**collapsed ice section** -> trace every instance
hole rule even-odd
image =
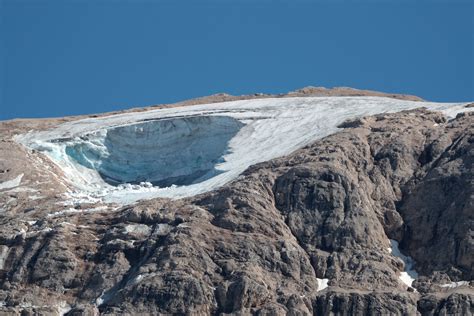
[[[127,183],[136,184],[147,182],[155,186],[166,187],[173,185],[188,185],[201,182],[222,172],[215,169],[215,165],[223,161],[223,157],[228,153],[228,143],[238,132],[244,124],[233,118],[224,116],[193,116],[195,117],[173,118],[147,121],[129,125],[114,127],[82,136],[79,140],[71,142],[65,148],[66,154],[83,166],[97,171],[103,180],[109,184],[116,185]]]
[[[75,189],[75,194],[123,204],[131,203],[140,199],[159,197],[177,198],[190,196],[215,189],[236,178],[251,165],[285,155],[337,130],[337,126],[346,119],[387,112],[394,112],[421,107],[442,111],[451,116],[455,116],[459,112],[471,110],[464,107],[465,103],[439,103],[404,101],[379,97],[306,97],[302,98],[277,98],[246,100],[132,112],[68,122],[50,130],[33,132],[17,136],[16,140],[30,148],[41,151],[60,167],[64,177]]]

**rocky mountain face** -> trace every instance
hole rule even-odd
[[[0,169],[5,176],[15,170],[23,170],[31,182],[40,183],[41,198],[31,199],[39,192],[1,188],[0,235],[0,315],[115,315],[119,314],[140,315],[175,314],[207,315],[472,315],[474,309],[474,113],[462,113],[450,121],[439,112],[417,109],[348,120],[340,125],[340,131],[304,147],[287,156],[251,166],[235,180],[216,190],[184,199],[157,198],[123,206],[76,203],[67,211],[57,211],[61,193],[68,192],[59,170],[39,153],[30,151],[4,136],[0,145]],[[4,122],[2,127],[21,125],[21,122]],[[38,159],[44,159],[42,166],[31,166]],[[411,284],[404,277],[417,275]],[[22,128],[9,128],[9,136]]]

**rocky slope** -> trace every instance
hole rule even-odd
[[[474,254],[474,113],[463,113],[451,120],[437,112],[418,109],[350,120],[341,124],[342,130],[302,148],[287,156],[251,166],[239,178],[214,191],[183,199],[152,199],[124,206],[105,205],[92,201],[75,201],[65,212],[62,194],[68,191],[68,185],[61,177],[62,171],[39,152],[28,150],[11,140],[11,136],[31,128],[52,127],[57,121],[0,122],[2,133],[0,148],[0,206],[0,315],[66,314],[70,315],[165,314],[216,315],[226,314],[287,315],[389,315],[474,315],[473,263]],[[28,187],[11,185],[21,171]],[[409,267],[410,262],[397,251],[412,258],[417,275]],[[406,279],[407,274],[416,278],[410,286]]]

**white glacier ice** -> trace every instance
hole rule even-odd
[[[17,136],[16,140],[30,148],[42,151],[61,168],[67,180],[76,189],[70,195],[79,195],[111,202],[126,204],[142,199],[161,197],[179,198],[210,191],[234,179],[251,165],[285,155],[337,130],[337,126],[346,119],[387,112],[394,112],[421,107],[442,111],[454,117],[458,112],[472,110],[464,107],[465,103],[439,103],[407,101],[378,97],[307,97],[303,98],[277,98],[246,100],[158,109],[140,112],[133,112],[67,122],[51,130],[32,132]]]

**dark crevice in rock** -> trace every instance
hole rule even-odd
[[[42,251],[45,249],[49,241],[45,238],[42,242],[40,247],[36,250],[34,254],[29,260],[27,264],[28,271],[27,282],[29,283],[33,283],[41,281],[41,279],[35,278],[34,279],[33,274],[35,270],[34,268],[37,262],[37,260]],[[50,276],[45,275],[42,279],[46,279]],[[25,251],[24,254],[28,253],[29,252]]]

